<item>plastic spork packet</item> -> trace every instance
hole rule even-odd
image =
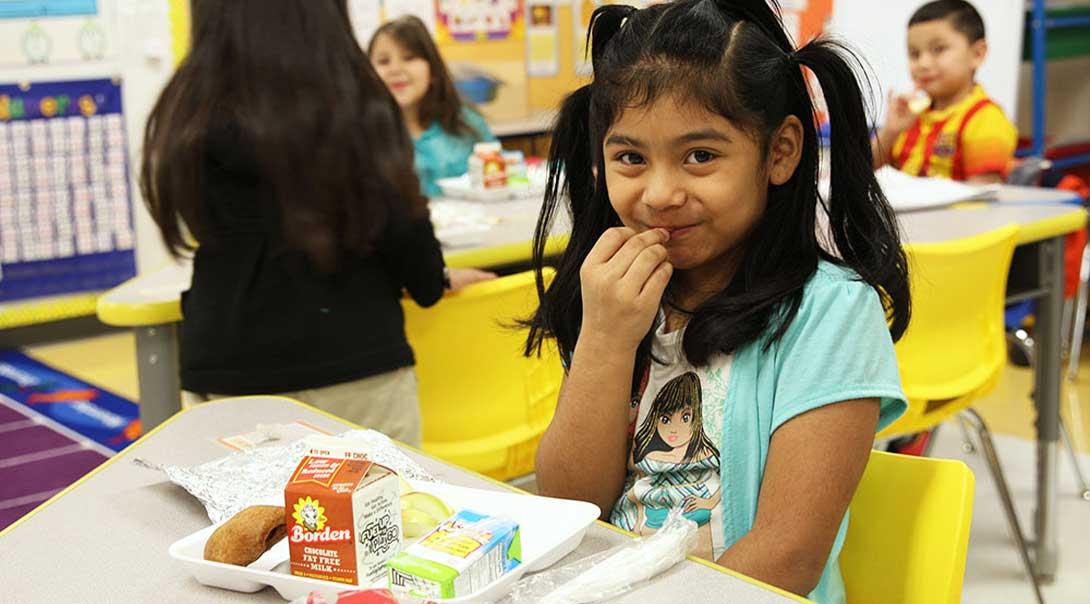
[[[568,565],[536,574],[521,580],[500,604],[586,604],[606,600],[623,594],[654,578],[685,559],[697,542],[697,524],[683,516],[679,508],[670,512],[664,525],[654,534],[588,557]]]

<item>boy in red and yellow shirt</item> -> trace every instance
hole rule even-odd
[[[964,0],[938,0],[925,4],[912,15],[908,29],[908,50],[911,75],[919,91],[926,94],[891,96],[886,124],[878,132],[872,147],[876,169],[888,163],[911,175],[940,177],[963,181],[999,183],[1013,157],[1017,141],[1017,132],[1000,107],[990,100],[980,85],[975,82],[975,73],[988,54],[983,21],[974,7]]]

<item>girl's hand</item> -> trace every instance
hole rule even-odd
[[[662,296],[672,274],[672,265],[668,262],[665,244],[669,238],[668,232],[662,229],[649,230],[639,234],[627,227],[615,227],[604,232],[583,262],[580,272],[583,308],[582,335],[591,334],[623,350],[635,349],[651,327],[661,302]]]
[[[459,291],[472,284],[492,280],[497,278],[496,274],[476,269],[454,268],[449,268],[448,271],[450,282],[450,291],[455,292]]]
[[[895,136],[911,127],[917,118],[917,115],[910,109],[910,105],[913,95],[901,94],[895,95],[891,92],[888,99],[888,107],[885,128],[891,136]]]

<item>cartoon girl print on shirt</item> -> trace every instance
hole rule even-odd
[[[699,525],[698,544],[694,553],[712,560],[722,531],[712,531],[712,516],[719,513],[718,506],[721,496],[719,452],[714,442],[706,435],[702,420],[702,392],[700,380],[696,373],[689,371],[669,380],[657,394],[634,437],[631,461],[638,477],[626,494],[628,512],[636,512],[631,530],[643,535],[652,534],[664,524],[671,508],[681,507],[685,516]]]

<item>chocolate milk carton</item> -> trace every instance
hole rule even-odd
[[[402,540],[402,532],[399,499],[400,489],[397,475],[391,470],[368,460],[366,452],[355,447],[351,441],[332,437],[309,437],[309,452],[298,465],[285,489],[285,506],[292,575],[346,584],[366,586],[383,579],[386,573],[386,561],[398,553]]]

